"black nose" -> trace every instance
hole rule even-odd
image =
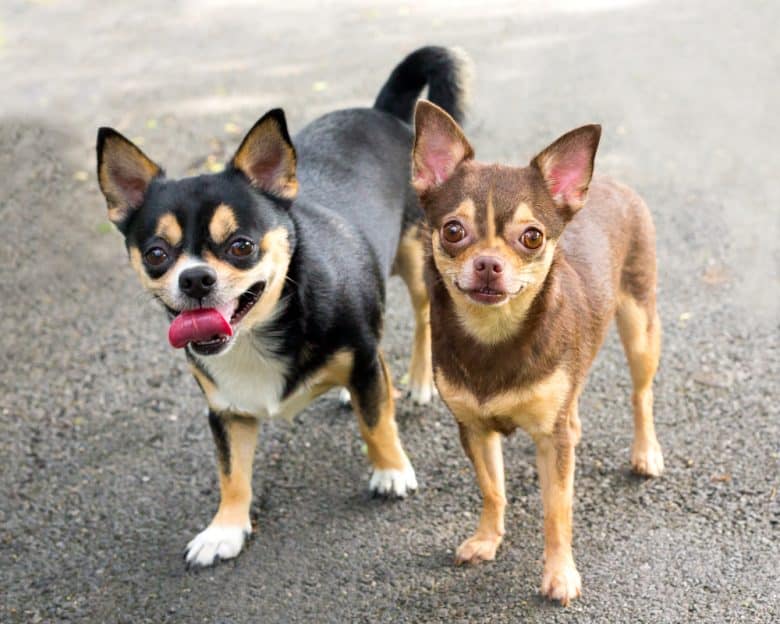
[[[205,265],[187,269],[181,272],[179,276],[179,287],[182,292],[191,297],[196,299],[200,299],[208,295],[212,290],[217,280],[217,275],[214,269]]]
[[[474,261],[474,268],[476,273],[481,276],[501,273],[504,268],[504,264],[502,260],[493,256],[479,256]]]

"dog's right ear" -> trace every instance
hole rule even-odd
[[[593,172],[595,155],[599,144],[601,133],[601,125],[591,124],[566,133],[545,149],[532,160],[531,166],[537,168],[543,178],[553,200],[569,219],[584,206]]]
[[[417,103],[415,111],[415,136],[412,161],[412,185],[420,195],[440,185],[452,176],[457,167],[464,161],[474,158],[474,151],[457,123],[447,112],[429,101],[422,100]]]
[[[253,186],[278,197],[291,200],[297,196],[298,184],[296,176],[296,153],[288,132],[284,112],[280,109],[273,109],[260,118],[247,134],[230,163],[233,168],[243,173]]]
[[[153,179],[164,176],[163,170],[143,153],[139,148],[121,134],[111,128],[102,127],[98,130],[97,141],[97,169],[99,186],[107,202],[109,219],[122,231],[130,215],[144,203],[147,190]]]

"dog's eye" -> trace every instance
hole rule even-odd
[[[146,252],[144,256],[146,263],[152,266],[159,266],[166,262],[168,258],[168,254],[165,250],[160,247],[153,247]]]
[[[466,235],[464,227],[458,221],[451,221],[446,223],[442,229],[442,235],[445,240],[450,243],[457,243],[464,239]]]
[[[254,251],[255,245],[250,239],[238,239],[232,242],[229,248],[230,254],[236,257],[245,257],[249,255]]]
[[[538,249],[542,244],[544,237],[542,233],[539,229],[531,227],[525,230],[520,237],[520,241],[527,249]]]

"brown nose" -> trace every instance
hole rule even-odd
[[[483,278],[487,278],[502,273],[504,266],[503,261],[499,258],[492,256],[479,256],[474,261],[474,269],[477,275]]]

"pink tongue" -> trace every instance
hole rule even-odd
[[[190,342],[202,342],[210,340],[218,336],[232,336],[233,331],[228,321],[219,311],[213,308],[201,308],[193,310],[184,311],[174,318],[170,326],[168,336],[170,344],[175,348],[185,347]]]

